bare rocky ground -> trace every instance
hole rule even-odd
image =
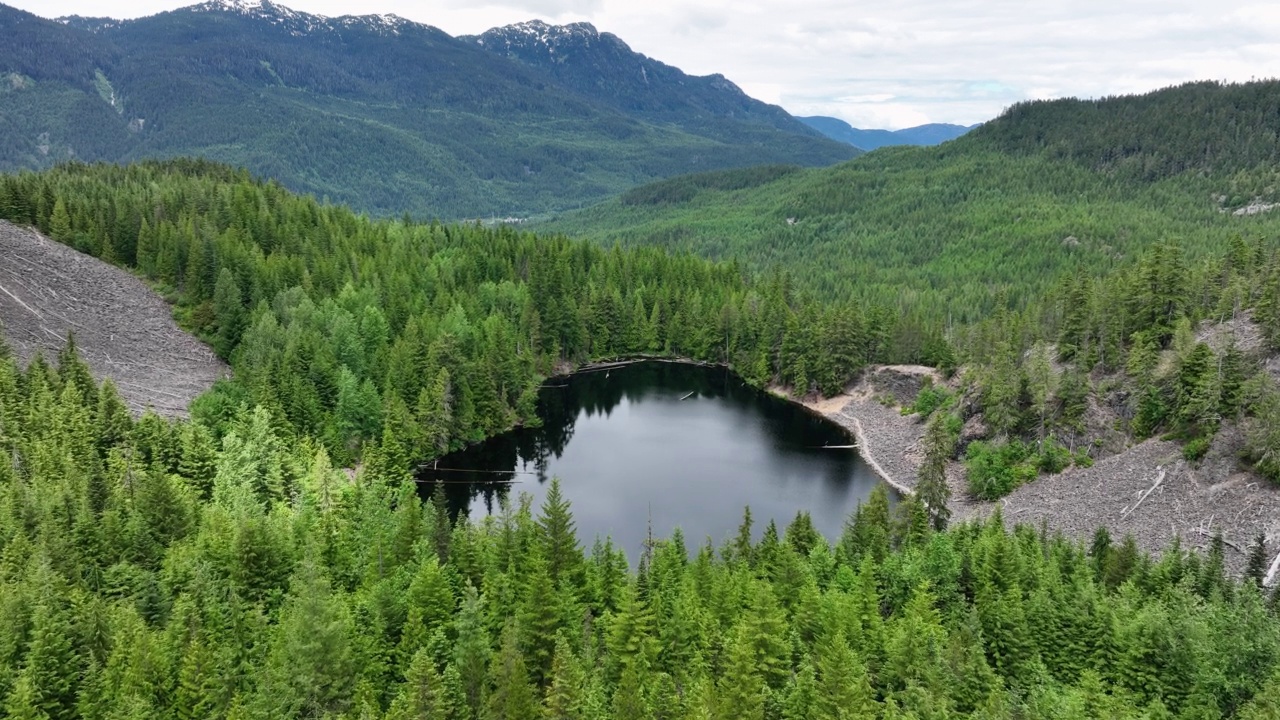
[[[999,501],[1006,523],[1040,525],[1087,544],[1098,527],[1106,527],[1115,541],[1131,534],[1141,549],[1158,554],[1178,536],[1184,548],[1207,548],[1215,532],[1221,531],[1227,544],[1226,561],[1237,572],[1243,570],[1250,545],[1259,534],[1266,535],[1272,559],[1280,550],[1280,489],[1242,469],[1238,462],[1242,433],[1232,425],[1221,430],[1207,456],[1197,464],[1185,463],[1180,445],[1153,439],[1111,453],[1088,468],[1071,468],[1059,475],[1043,476]],[[902,416],[900,406],[915,396],[928,369],[892,366],[871,368],[859,383],[840,396],[808,405],[850,430],[857,438],[861,454],[887,482],[901,490],[913,490],[923,457],[921,444],[925,426],[917,415]],[[948,468],[953,521],[987,517],[998,505],[975,500],[967,496],[963,465],[954,461]],[[1104,413],[1095,404],[1089,412]]]
[[[0,220],[0,321],[5,339],[23,365],[40,353],[52,362],[70,333],[97,379],[111,378],[130,410],[139,415],[149,408],[166,417],[185,417],[190,402],[220,378],[229,374],[229,369],[208,346],[181,330],[173,320],[171,307],[142,282],[125,271],[49,239],[32,230]]]

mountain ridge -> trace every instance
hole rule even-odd
[[[832,139],[850,144],[863,150],[870,151],[881,147],[901,145],[935,145],[959,137],[980,126],[981,123],[967,126],[948,123],[932,123],[896,130],[855,128],[845,121],[834,117],[818,116],[796,117],[801,122]]]
[[[780,110],[742,96],[755,115],[714,111],[716,103],[693,96],[717,92],[705,82],[667,83],[665,110],[628,107],[588,83],[569,84],[544,68],[511,59],[431,26],[390,15],[351,15],[334,18],[295,11],[268,0],[217,0],[128,21],[67,16],[54,21],[0,5],[0,31],[17,40],[0,49],[0,170],[37,169],[68,160],[123,162],[191,154],[244,167],[292,188],[376,214],[455,218],[522,215],[583,205],[648,181],[686,172],[773,162],[824,165],[852,158],[858,152],[815,134]],[[579,79],[614,68],[589,66],[573,75]]]

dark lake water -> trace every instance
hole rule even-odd
[[[539,411],[543,427],[519,429],[442,458],[419,476],[423,480],[443,480],[452,509],[476,519],[500,511],[500,499],[506,495],[513,504],[521,492],[533,495],[535,513],[554,476],[560,478],[562,493],[570,500],[580,539],[588,548],[596,537],[610,536],[635,560],[652,525],[654,536],[665,537],[678,525],[692,549],[710,537],[717,546],[736,533],[746,505],[751,507],[757,538],[771,517],[782,531],[800,509],[809,511],[817,529],[833,541],[838,538],[845,519],[880,481],[853,449],[822,449],[823,445],[849,445],[853,442],[843,429],[796,406],[752,388],[727,370],[670,363],[647,362],[553,380],[541,390]],[[422,482],[421,493],[429,495],[435,483]]]

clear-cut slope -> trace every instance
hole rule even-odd
[[[23,365],[40,353],[52,362],[70,333],[97,379],[110,378],[135,415],[149,408],[166,417],[184,417],[191,401],[230,371],[211,349],[176,326],[169,305],[135,277],[118,268],[49,239],[32,230],[0,220],[0,321],[5,339]]]

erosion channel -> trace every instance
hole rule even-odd
[[[881,481],[851,446],[853,442],[842,428],[800,407],[747,386],[739,377],[723,369],[661,362],[646,362],[552,379],[539,392],[541,427],[519,429],[444,457],[420,473],[420,490],[425,497],[442,481],[452,509],[476,519],[500,511],[501,497],[515,501],[522,492],[532,494],[536,508],[557,476],[563,493],[570,500],[581,540],[611,536],[634,560],[651,528],[655,537],[666,537],[679,526],[692,549],[709,537],[717,546],[737,532],[746,506],[751,507],[757,537],[772,518],[782,530],[801,509],[810,513],[815,527],[832,541],[839,537],[844,521]]]

